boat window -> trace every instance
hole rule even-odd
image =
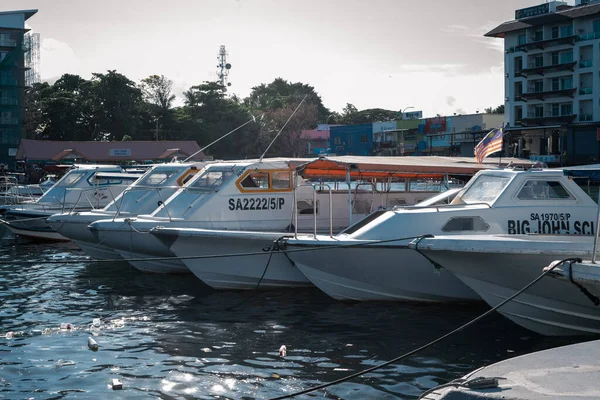
[[[460,197],[460,200],[465,203],[488,202],[493,202],[500,194],[510,181],[511,177],[504,176],[486,175],[485,174],[479,176],[466,190]]]
[[[92,176],[88,181],[91,185],[115,185],[120,184],[122,183],[122,179],[111,177],[113,178],[107,177],[100,177],[96,175]]]
[[[600,182],[586,178],[573,178],[574,182],[576,182],[581,189],[595,202],[598,203],[600,188]]]
[[[252,190],[262,190],[269,189],[269,174],[266,172],[252,172],[248,174],[241,180],[240,185],[242,188]]]
[[[228,178],[232,176],[234,171],[231,167],[223,167],[219,168],[215,168],[209,169],[204,170],[198,179],[196,180],[188,187],[192,189],[212,190],[216,190],[226,182]]]
[[[489,228],[489,226],[481,217],[478,216],[474,217],[454,217],[449,219],[442,229],[443,232],[470,231],[487,231]]]
[[[137,186],[159,186],[163,185],[174,175],[180,174],[183,168],[169,169],[163,169],[157,168],[149,173],[148,175],[141,179]]]
[[[56,186],[59,187],[69,187],[73,185],[79,181],[86,175],[86,171],[72,171],[67,174],[58,182]]]
[[[277,190],[286,189],[291,189],[291,175],[290,171],[276,171],[271,173],[272,183],[272,188]]]
[[[559,181],[532,180],[528,180],[522,187],[517,196],[518,200],[546,200],[569,199],[575,199],[564,187]]]
[[[315,211],[314,209],[314,205],[313,200],[301,200],[297,201],[297,206],[298,214],[301,215],[313,215]],[[319,202],[317,199],[316,209],[316,213],[319,214]]]

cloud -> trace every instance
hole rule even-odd
[[[446,99],[446,104],[451,107],[453,107],[454,106],[456,102],[456,98],[452,96],[447,96]]]
[[[40,70],[42,81],[50,81],[59,77],[66,73],[81,74],[81,63],[72,48],[65,42],[50,38],[44,38],[41,40],[40,53]]]

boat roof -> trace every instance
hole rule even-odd
[[[142,176],[144,174],[138,173],[132,173],[110,172],[100,172],[95,175],[95,176],[99,178],[125,179],[135,180]]]
[[[391,157],[373,156],[347,156],[329,157],[325,156],[298,166],[299,174],[306,178],[313,178],[326,176],[334,178],[345,178],[348,170],[352,179],[363,178],[386,178],[390,177],[401,178],[442,178],[447,175],[472,175],[481,170],[510,165],[516,166],[531,167],[534,163],[528,160],[513,158],[497,158],[487,159],[481,164],[476,163],[473,157],[412,156]]]

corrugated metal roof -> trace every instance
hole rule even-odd
[[[503,38],[505,33],[511,32],[532,27],[540,24],[539,16],[518,20],[508,21],[503,23],[484,35],[487,37],[496,37]],[[547,15],[555,15],[565,17],[570,19],[574,19],[593,15],[600,14],[600,3],[590,4],[581,6],[577,6],[569,9],[549,14]]]

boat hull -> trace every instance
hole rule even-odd
[[[6,225],[10,231],[17,235],[37,240],[60,241],[69,241],[69,239],[54,231],[50,225],[46,222],[46,218],[52,215],[53,211],[24,211],[8,210],[3,216]]]
[[[289,287],[309,287],[313,285],[282,252],[274,252],[270,254],[274,241],[286,235],[285,233],[264,232],[222,231],[195,229],[191,230],[172,230],[178,235],[158,234],[166,242],[172,242],[170,248],[173,253],[179,257],[216,255],[218,254],[254,253],[261,252],[265,254],[233,257],[194,259],[182,259],[183,263],[188,267],[190,271],[206,284],[216,289],[229,290],[242,290],[265,289]]]
[[[574,285],[568,281],[555,279],[547,275],[533,286],[498,310],[502,314],[514,322],[528,329],[541,334],[552,336],[600,334],[600,310]],[[572,251],[562,256],[555,253],[541,254],[485,253],[446,251],[423,251],[431,258],[453,273],[482,297],[492,308],[514,294],[540,275],[545,267],[555,260],[573,256],[590,257],[590,253]]]
[[[124,259],[119,253],[108,247],[99,244],[82,241],[73,240],[73,243],[76,245],[89,256],[96,259],[102,259],[106,260],[113,259]]]
[[[126,261],[138,270],[146,273],[165,274],[190,274],[190,271],[184,263],[177,259],[167,260],[152,260],[152,258],[158,258],[175,257],[172,252],[166,252],[161,255],[149,255],[146,253],[140,253],[119,249],[114,250]],[[139,261],[130,261],[133,259],[137,259]],[[138,259],[149,259],[144,261]]]
[[[437,270],[421,255],[405,246],[372,246],[340,247],[323,250],[293,252],[318,244],[307,241],[304,245],[288,244],[287,248],[291,250],[288,255],[307,278],[324,292],[335,299],[343,301],[403,301],[436,302],[474,301],[481,300],[475,293],[447,271]],[[335,241],[330,245],[343,245],[345,242]]]

